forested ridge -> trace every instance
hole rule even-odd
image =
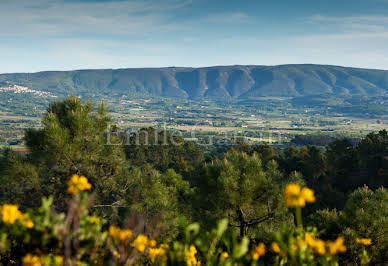
[[[148,95],[191,99],[200,98],[209,98],[222,101],[233,99],[247,99],[267,96],[274,97],[291,97],[316,95],[355,96],[385,96],[388,89],[388,71],[384,70],[366,69],[324,65],[301,64],[296,65],[261,66],[257,65],[216,66],[199,68],[181,67],[155,68],[107,69],[66,71],[50,71],[34,73],[22,73],[0,74],[0,85],[18,85],[51,93],[58,96],[62,96],[71,94],[76,95],[135,95]]]
[[[388,260],[388,140],[388,131],[373,132],[357,143],[347,139],[335,139],[325,149],[314,146],[291,146],[281,149],[266,145],[249,145],[241,140],[235,145],[205,148],[176,136],[150,128],[144,128],[141,134],[121,135],[119,125],[114,127],[103,103],[96,106],[90,102],[83,102],[76,96],[51,103],[42,121],[42,129],[26,129],[24,138],[29,152],[19,153],[4,148],[0,158],[0,262],[5,265],[114,265],[150,264],[155,265],[317,265],[385,265]],[[110,143],[116,145],[107,145],[108,134]]]

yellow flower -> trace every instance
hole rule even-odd
[[[262,256],[265,254],[265,247],[264,243],[260,243],[260,244],[252,248],[251,253],[250,253],[252,258],[254,259],[252,260],[257,260]]]
[[[157,243],[156,240],[153,239],[149,241],[149,247],[154,248],[155,247]]]
[[[229,256],[227,252],[222,252],[220,256],[220,260],[223,261],[229,257],[227,256]]]
[[[113,237],[114,238],[118,237],[118,236],[120,232],[120,228],[111,225],[109,228],[108,233],[109,231],[109,236]]]
[[[120,254],[115,250],[114,249],[113,254],[116,258],[120,258]]]
[[[131,238],[133,234],[131,230],[129,229],[121,229],[118,227],[114,226],[110,226],[108,230],[109,234],[109,236],[113,238],[117,238],[119,241],[123,242]]]
[[[136,248],[137,251],[142,253],[146,249],[148,242],[148,237],[142,234],[141,234],[139,235],[138,235],[131,245],[131,246]]]
[[[185,258],[186,262],[187,265],[190,266],[200,265],[200,262],[198,262],[195,256],[197,252],[196,247],[193,245],[192,244],[189,248],[189,250],[186,254]]]
[[[19,210],[17,205],[8,204],[4,204],[1,208],[1,213],[2,219],[4,223],[14,224],[16,220],[17,220],[21,217],[22,213]]]
[[[160,248],[167,249],[169,248],[169,245],[164,243],[162,244],[160,244]]]
[[[356,238],[356,243],[359,244],[367,246],[367,245],[371,245],[372,242],[370,238]]]
[[[278,243],[274,242],[272,242],[271,247],[272,250],[276,253],[280,253],[281,251],[280,247],[279,247]]]
[[[20,217],[20,221],[25,227],[29,228],[33,228],[34,226],[34,225],[33,221],[29,218],[28,214],[22,214]]]
[[[14,224],[18,219],[22,225],[28,228],[33,228],[34,224],[32,220],[29,218],[28,214],[24,214],[19,210],[17,205],[8,204],[4,204],[0,209],[0,213],[2,217],[3,222],[5,223]]]
[[[74,195],[76,195],[81,191],[87,190],[91,189],[91,185],[86,177],[77,175],[78,174],[73,174],[70,179],[67,183],[68,185],[68,192]]]
[[[132,233],[133,234],[131,230],[129,229],[122,229],[124,230],[119,230],[118,235],[118,239],[123,242],[132,237]]]
[[[310,233],[306,233],[305,236],[305,240],[308,245],[312,247],[315,245],[315,240],[314,235],[313,237]]]
[[[316,200],[314,195],[314,191],[306,187],[303,187],[301,191],[301,197],[307,202],[312,203],[316,201],[314,200]]]
[[[23,266],[39,266],[44,265],[44,261],[41,257],[29,254],[27,254],[24,258],[23,256],[22,262]]]
[[[325,242],[323,240],[317,239],[315,245],[315,250],[318,254],[323,255],[326,253],[325,244]]]
[[[191,245],[189,249],[189,253],[193,255],[195,255],[197,252],[196,247],[193,245]]]
[[[293,183],[289,183],[285,188],[283,193],[286,204],[290,207],[304,207],[307,201],[308,202],[314,202],[315,200],[314,191],[306,187],[301,188],[299,184]]]
[[[165,253],[165,249],[160,246],[159,248],[150,248],[148,252],[148,255],[150,259],[154,262],[157,258],[162,257]]]
[[[301,189],[299,184],[294,183],[290,183],[289,185],[288,183],[284,190],[284,195],[290,197],[295,196],[295,197],[299,196],[300,192]]]
[[[305,236],[305,240],[308,246],[310,246],[314,251],[315,252],[321,255],[324,255],[326,251],[325,248],[325,243],[323,240],[317,239],[309,233],[306,233]]]
[[[283,193],[286,204],[290,207],[292,207],[305,206],[305,202],[303,198],[301,196],[300,198],[300,193],[301,189],[299,184],[293,183],[291,183],[286,186]]]
[[[346,246],[342,243],[344,243],[344,238],[341,236],[334,241],[335,242],[330,242],[328,243],[330,254],[334,254],[333,255],[338,253],[342,253],[346,251]]]
[[[63,257],[61,256],[57,256],[56,255],[55,260],[58,265],[63,265]]]

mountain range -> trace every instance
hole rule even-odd
[[[220,66],[197,68],[182,67],[111,69],[63,71],[54,71],[30,73],[0,74],[0,85],[9,84],[23,86],[33,89],[47,92],[60,96],[72,94],[77,95],[147,95],[196,99],[207,98],[220,100],[225,99],[250,99],[260,97],[293,97],[313,95],[380,96],[388,94],[388,70],[363,69],[325,65],[317,65],[305,64],[299,65],[261,66],[251,65]]]

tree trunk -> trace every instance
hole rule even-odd
[[[237,215],[239,223],[240,232],[240,236],[241,238],[245,236],[247,232],[247,222],[245,221],[244,214],[241,208],[240,207],[238,211],[237,209]]]

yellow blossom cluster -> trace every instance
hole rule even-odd
[[[356,243],[359,244],[364,245],[366,246],[371,245],[372,242],[370,238],[356,238]]]
[[[34,226],[34,225],[33,221],[29,218],[28,214],[25,213],[21,215],[20,219],[19,219],[22,224],[26,227],[29,228],[33,228]]]
[[[307,232],[304,239],[297,239],[295,243],[290,246],[290,250],[292,253],[298,250],[302,250],[308,247],[315,253],[322,255],[329,253],[330,255],[334,255],[338,253],[342,253],[346,251],[346,247],[344,244],[344,239],[342,236],[338,237],[335,241],[329,241],[325,242],[325,241],[314,237],[314,236]],[[271,245],[271,250],[283,256],[286,252],[280,248],[279,244],[274,241]]]
[[[121,242],[124,242],[132,237],[133,234],[131,230],[129,229],[121,229],[118,227],[114,226],[110,226],[109,229],[109,236],[110,236],[117,239]]]
[[[154,261],[158,258],[162,257],[165,253],[165,251],[170,247],[166,244],[161,244],[157,248],[157,242],[153,239],[149,239],[146,235],[140,234],[131,242],[130,246],[134,247],[137,251],[141,253],[146,252],[148,247],[148,255],[151,260]],[[118,239],[121,243],[125,243],[128,240],[132,238],[133,232],[129,229],[122,229],[116,226],[110,226],[108,232],[109,236],[113,238]],[[120,254],[114,249],[113,254],[116,258],[120,258]]]
[[[306,187],[301,188],[299,184],[293,183],[289,183],[285,188],[283,193],[286,204],[290,207],[304,207],[306,203],[307,202],[311,203],[316,201],[315,200],[314,191]]]
[[[344,244],[344,238],[341,236],[334,241],[329,241],[328,244],[330,254],[335,255],[333,254],[342,253],[346,251],[346,246]]]
[[[40,256],[29,254],[25,255],[22,260],[22,265],[25,266],[41,266],[49,264],[50,265],[63,265],[63,257],[61,256],[55,256],[49,255],[45,257],[46,256]],[[49,260],[45,260],[45,258],[47,259]]]
[[[313,249],[314,251],[315,252],[321,255],[324,255],[326,252],[325,246],[325,242],[323,240],[315,238],[314,236],[309,233],[306,233],[305,236],[305,241],[309,247]]]
[[[67,191],[72,194],[75,195],[76,195],[81,191],[87,190],[91,189],[91,185],[86,177],[77,175],[78,174],[73,174],[70,179],[67,183],[68,187]]]
[[[277,253],[281,253],[281,250],[278,244],[279,243],[274,242],[271,244],[271,248],[273,252]]]
[[[169,247],[167,244],[161,244],[157,249],[156,246],[156,242],[155,240],[151,240],[149,244],[148,256],[153,262],[157,259],[159,258],[163,258],[164,255],[166,251]]]
[[[147,247],[149,241],[148,237],[142,234],[139,234],[131,244],[131,246],[135,248],[138,252],[144,252]]]
[[[44,258],[42,257],[30,254],[27,254],[27,255],[23,257],[22,262],[23,266],[39,266],[44,265]]]
[[[1,214],[3,222],[11,224],[13,224],[20,218],[22,214],[19,210],[17,205],[8,204],[4,204],[1,208]]]
[[[196,247],[193,245],[191,245],[186,253],[185,260],[187,265],[189,266],[193,266],[200,265],[200,263],[197,259],[196,257],[197,251]]]
[[[265,247],[264,243],[260,243],[259,245],[253,247],[253,248],[250,253],[253,260],[257,260],[262,256],[264,256],[265,252]]]
[[[17,221],[20,221],[21,224],[28,228],[32,228],[34,225],[33,221],[29,218],[28,214],[24,213],[23,213],[19,210],[17,205],[8,204],[4,204],[4,205],[0,207],[0,212],[2,219],[3,223],[13,224]]]

